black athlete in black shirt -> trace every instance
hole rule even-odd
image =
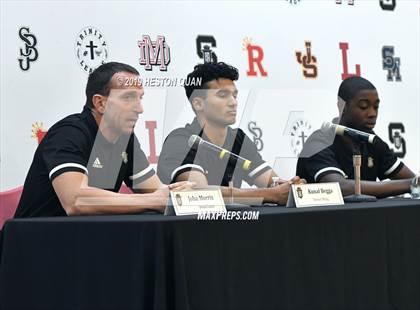
[[[363,194],[373,195],[377,197],[385,197],[409,192],[411,179],[415,174],[397,158],[389,148],[387,144],[378,137],[378,142],[373,144],[360,143],[344,136],[331,137],[329,144],[321,129],[310,136],[305,144],[298,161],[296,173],[310,182],[339,182],[344,196],[354,193],[353,166],[352,156],[355,151],[362,154],[361,177],[361,190]],[[338,124],[373,134],[378,114],[379,104],[378,94],[375,87],[368,81],[361,77],[350,77],[342,82],[338,95],[338,106],[341,117]],[[386,179],[392,179],[386,182],[375,182]]]

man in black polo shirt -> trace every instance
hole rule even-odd
[[[22,196],[15,214],[16,218],[24,217],[97,214],[137,213],[146,210],[163,211],[167,201],[169,189],[181,189],[192,184],[183,183],[167,186],[162,184],[149,164],[133,132],[138,116],[144,111],[141,102],[144,91],[141,85],[138,70],[126,64],[112,62],[100,66],[90,74],[86,88],[86,104],[81,114],[70,115],[52,126],[38,147],[24,185]],[[138,194],[128,195],[117,193],[123,181]]]
[[[187,81],[196,80],[201,80],[201,85],[185,85],[186,94],[196,115],[192,123],[171,132],[165,140],[158,162],[158,174],[162,181],[168,183],[178,181],[192,180],[196,182],[198,186],[216,185],[220,186],[224,197],[229,197],[233,194],[236,200],[246,203],[255,203],[268,202],[284,204],[287,200],[290,184],[294,182],[301,182],[300,178],[296,177],[289,181],[280,181],[280,185],[269,188],[263,188],[271,185],[273,177],[277,177],[273,170],[262,158],[254,144],[241,129],[233,129],[229,126],[235,123],[237,110],[237,90],[234,82],[238,79],[238,69],[224,63],[207,63],[195,66],[194,71],[188,75]],[[192,135],[197,135],[209,142],[244,158],[250,161],[249,165],[236,161],[234,157],[217,155],[204,149],[190,148],[188,141]],[[252,185],[256,185],[259,189],[239,189],[243,180]],[[234,188],[227,188],[229,181],[233,183]]]
[[[311,135],[305,144],[298,161],[296,173],[310,183],[317,182],[339,182],[343,195],[354,194],[354,183],[353,154],[358,153],[362,154],[361,175],[361,190],[363,194],[372,195],[378,197],[385,197],[409,192],[411,179],[415,174],[399,160],[389,148],[387,144],[377,137],[378,142],[374,144],[361,143],[344,136],[332,136],[322,130],[318,130]],[[378,94],[375,87],[367,80],[361,77],[350,77],[341,83],[338,94],[338,106],[340,114],[339,124],[347,127],[374,134],[373,130],[378,116],[379,102]],[[393,181],[381,182],[376,182],[377,179],[390,179]]]

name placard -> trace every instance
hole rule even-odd
[[[175,213],[178,217],[178,215],[190,215],[197,214],[200,212],[226,212],[226,209],[222,194],[219,188],[215,189],[192,190],[184,191],[170,191]]]
[[[319,183],[296,185],[292,185],[291,188],[286,206],[289,207],[298,207],[296,208],[305,207],[323,206],[334,205],[343,205],[344,202],[340,187],[338,182],[333,182],[329,183]]]

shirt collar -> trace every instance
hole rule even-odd
[[[122,147],[127,146],[128,140],[129,139],[131,135],[124,137],[123,136],[119,137],[117,141],[114,143],[108,141],[103,135],[99,129],[98,125],[93,115],[92,109],[86,106],[83,108],[82,115],[86,115],[88,125],[91,132],[92,132],[93,136],[96,136],[96,142],[100,143],[103,146],[107,147],[124,146]]]
[[[196,116],[190,125],[190,128],[193,134],[200,136],[200,137],[209,142],[211,142],[207,136],[205,134],[197,118]],[[227,133],[226,138],[222,147],[223,148],[230,150],[233,146],[234,136],[234,130],[229,126],[227,126]]]

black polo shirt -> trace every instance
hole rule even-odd
[[[88,186],[95,187],[117,192],[124,181],[128,187],[134,188],[137,184],[146,180],[155,174],[140,146],[139,142],[134,134],[122,136],[114,143],[108,142],[102,135],[90,110],[85,108],[82,113],[71,115],[61,120],[51,127],[36,150],[32,163],[25,181],[22,195],[15,214],[15,218],[26,217],[67,215],[62,207],[52,185],[54,178],[65,172],[72,171],[82,172],[88,175]]]
[[[308,139],[304,146],[297,164],[296,174],[302,178],[304,178],[310,183],[319,182],[323,176],[333,173],[338,173],[349,179],[354,179],[353,156],[355,149],[354,145],[347,142],[342,136],[335,136],[332,144],[327,145],[324,134],[319,130],[313,133]],[[377,137],[379,141],[374,145],[367,143],[356,143],[356,147],[362,156],[361,173],[361,179],[369,181],[383,180],[392,177],[400,171],[404,165],[389,148],[386,143]],[[312,155],[314,149],[316,153]]]
[[[234,157],[221,159],[216,155],[200,148],[196,150],[188,146],[188,140],[193,135],[197,135],[210,142],[203,132],[198,120],[195,118],[191,124],[187,124],[184,128],[179,128],[171,132],[165,140],[159,159],[157,171],[159,178],[165,183],[175,182],[177,176],[185,172],[193,170],[198,170],[205,174],[210,185],[216,185],[227,186],[232,178],[235,187],[240,187],[243,180],[252,186],[256,177],[272,168],[262,159],[255,145],[246,135],[241,129],[237,129],[227,128],[227,136],[223,148],[233,153],[251,161],[250,169],[245,170],[235,161]]]

